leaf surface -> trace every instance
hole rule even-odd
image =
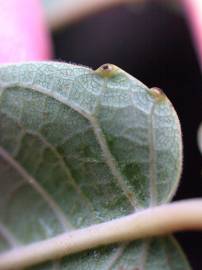
[[[168,202],[172,197],[176,189],[181,171],[182,151],[180,126],[175,112],[170,102],[162,92],[155,88],[149,89],[139,81],[115,66],[111,65],[104,65],[95,71],[85,67],[53,62],[42,62],[11,65],[1,65],[0,70],[0,210],[0,251],[48,238],[63,232],[113,219],[151,206]],[[107,247],[70,256],[59,261],[32,268],[35,269],[87,269],[146,270],[158,269],[187,270],[189,266],[177,245],[170,237],[165,237]]]

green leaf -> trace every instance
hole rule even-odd
[[[0,251],[51,237],[62,232],[113,219],[147,207],[168,202],[172,197],[176,189],[181,171],[182,154],[181,135],[178,118],[170,102],[158,88],[149,89],[139,81],[115,66],[111,65],[104,65],[95,71],[85,67],[53,62],[43,62],[6,65],[1,65],[0,70],[0,208]],[[137,269],[180,270],[190,269],[183,254],[170,237],[164,237],[107,247],[70,256],[60,261],[42,265],[33,269],[100,269],[133,270]]]

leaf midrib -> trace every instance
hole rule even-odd
[[[155,135],[154,131],[155,131],[154,123],[154,119],[155,103],[154,103],[151,109],[148,119],[149,124],[148,129],[148,133],[149,151],[149,182],[150,200],[150,206],[155,206],[157,203],[157,181],[156,164],[156,160],[155,141]]]

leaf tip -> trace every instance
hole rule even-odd
[[[156,87],[153,87],[149,89],[151,91],[149,91],[152,96],[154,97],[157,102],[162,102],[166,100],[167,98],[164,92],[160,88]]]
[[[104,78],[108,78],[113,76],[117,74],[117,71],[120,69],[115,65],[111,64],[107,63],[108,64],[104,64],[97,69],[96,68],[95,73],[99,75]]]

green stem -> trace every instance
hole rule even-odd
[[[83,229],[79,229],[74,231],[65,233],[46,240],[39,241],[39,242],[22,247],[14,248],[13,250],[0,254],[0,270],[5,270],[20,269],[50,260],[58,259],[64,256],[82,251],[100,246],[119,242],[123,242],[148,237],[162,235],[177,231],[188,230],[202,230],[202,199],[196,199],[194,200],[188,200],[167,204],[146,209],[136,213],[110,221],[94,225]]]

